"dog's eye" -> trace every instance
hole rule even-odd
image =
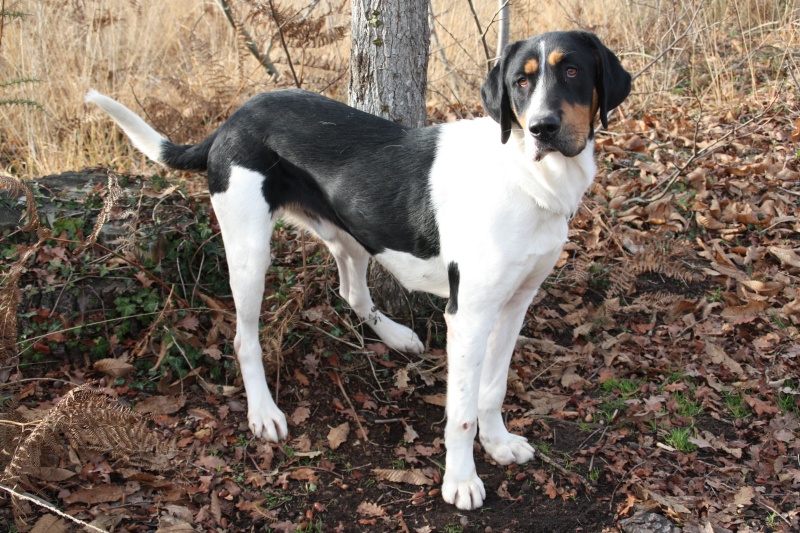
[[[528,87],[529,83],[527,79],[528,78],[523,77],[517,80],[517,84],[521,87],[524,88]]]
[[[567,77],[572,78],[576,77],[578,73],[577,69],[573,67],[570,67],[566,69],[566,73]]]

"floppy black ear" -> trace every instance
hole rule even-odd
[[[481,89],[481,97],[484,108],[493,119],[500,124],[501,130],[501,141],[504,145],[508,140],[512,127],[512,113],[509,96],[505,83],[505,66],[509,57],[515,52],[517,42],[506,47],[500,59],[491,70]]]
[[[622,66],[617,56],[602,43],[594,33],[584,32],[584,34],[594,47],[598,58],[598,66],[596,76],[596,84],[599,101],[600,118],[604,128],[608,128],[608,112],[621,104],[629,94],[631,90],[631,76]]]

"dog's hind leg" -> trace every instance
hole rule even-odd
[[[409,328],[393,321],[387,317],[376,308],[372,300],[367,283],[367,272],[370,255],[359,243],[348,234],[330,225],[316,226],[314,229],[326,244],[336,261],[340,279],[340,294],[349,304],[362,321],[369,325],[382,341],[392,349],[409,353],[423,353],[424,346],[417,335]]]
[[[247,395],[249,426],[255,436],[276,442],[285,438],[288,433],[286,419],[272,398],[265,378],[259,339],[258,323],[263,296],[266,272],[270,262],[270,239],[274,221],[268,205],[262,194],[263,174],[232,165],[226,191],[212,195],[211,200],[221,228],[229,271],[231,288],[234,299],[237,320],[234,344]]]

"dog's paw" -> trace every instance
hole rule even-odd
[[[385,317],[372,327],[384,343],[392,349],[403,352],[413,354],[421,354],[424,350],[424,345],[416,334],[411,329],[407,327],[392,321]]]
[[[256,438],[261,438],[271,442],[279,442],[285,439],[288,435],[288,428],[286,418],[284,414],[273,402],[268,402],[272,405],[266,405],[259,409],[249,409],[248,414],[249,427]]]
[[[525,438],[505,431],[502,435],[489,436],[481,435],[480,440],[485,451],[491,456],[493,460],[502,465],[507,465],[513,463],[522,464],[528,462],[534,457],[535,451]]]
[[[459,509],[466,510],[472,510],[481,507],[486,494],[482,480],[478,477],[476,472],[473,468],[470,474],[463,477],[456,475],[451,475],[449,470],[446,471],[443,479],[442,492],[443,499],[448,503],[453,504]]]

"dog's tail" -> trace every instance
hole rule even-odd
[[[118,102],[92,89],[88,91],[85,101],[96,105],[108,113],[126,134],[137,148],[152,160],[178,170],[186,170],[203,171],[207,169],[209,151],[216,135],[215,133],[196,145],[180,145],[173,143],[161,135],[131,110]]]

